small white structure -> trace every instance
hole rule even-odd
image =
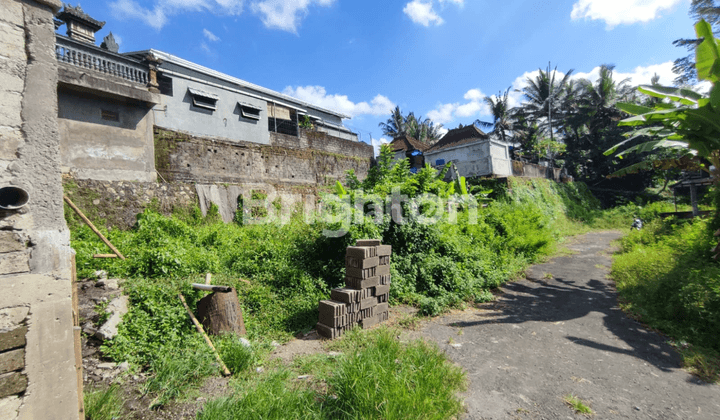
[[[425,161],[437,168],[450,162],[454,163],[460,176],[468,177],[481,176],[493,176],[504,177],[512,175],[512,166],[507,145],[485,133],[474,125],[470,125],[448,131],[438,142],[425,152]]]

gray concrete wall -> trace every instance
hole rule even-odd
[[[18,185],[29,192],[30,202],[20,210],[0,210],[0,289],[7,291],[0,294],[0,344],[0,357],[14,351],[24,352],[21,365],[5,368],[10,372],[0,372],[0,382],[14,386],[4,387],[0,396],[0,416],[4,419],[79,419],[78,387],[74,358],[69,235],[63,215],[63,207],[57,119],[57,69],[53,15],[62,5],[58,0],[3,0],[0,20],[0,90],[3,100],[0,105],[0,186]]]
[[[60,87],[58,91],[60,146],[62,161],[62,171],[80,179],[90,179],[114,181],[155,181],[156,175],[154,164],[153,137],[153,114],[145,103],[135,101],[129,102],[98,97],[87,93],[83,93]],[[117,113],[118,121],[107,120],[101,117],[102,110]]]
[[[268,119],[267,105],[275,100],[280,104],[288,103],[287,98],[276,97],[244,87],[170,62],[161,64],[161,72],[165,70],[164,76],[172,78],[172,95],[161,94],[162,103],[154,109],[157,125],[170,129],[187,132],[199,136],[221,137],[231,141],[243,141],[264,144],[269,144]],[[188,93],[188,88],[198,89],[219,96],[216,111],[195,107],[192,103],[192,96]],[[304,110],[307,115],[338,126],[342,126],[342,119],[335,115],[297,104],[292,104]],[[237,102],[249,104],[261,109],[259,120],[243,118]],[[317,128],[329,135],[357,142],[357,135],[328,126]]]
[[[161,95],[161,103],[154,108],[155,120],[157,125],[174,130],[184,131],[199,136],[222,137],[232,141],[247,141],[263,144],[269,144],[267,102],[255,98],[179,77],[171,76],[173,80],[173,96]],[[194,106],[188,88],[193,88],[214,94],[219,97],[214,111]],[[259,120],[243,118],[240,112],[239,102],[248,103],[261,109]]]

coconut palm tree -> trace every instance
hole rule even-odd
[[[539,69],[539,74],[534,78],[526,78],[527,86],[518,91],[523,93],[525,102],[521,106],[519,111],[523,113],[528,118],[534,119],[538,124],[542,128],[549,133],[551,140],[554,140],[554,131],[558,122],[562,121],[562,116],[560,104],[562,103],[562,95],[574,69],[569,70],[562,78],[558,78],[557,66],[551,70],[549,63],[546,71]]]
[[[493,121],[492,123],[479,120],[478,118],[474,123],[482,127],[492,127],[493,131],[492,132],[498,135],[505,143],[509,137],[507,132],[511,130],[512,124],[512,111],[509,107],[508,102],[508,98],[510,87],[503,93],[501,90],[496,96],[485,96],[483,99],[485,103],[489,106]]]
[[[391,115],[386,122],[379,123],[379,127],[382,129],[383,135],[393,138],[404,133],[405,131],[405,120],[398,105],[391,111]]]
[[[433,144],[438,141],[441,135],[442,124],[435,124],[432,120],[419,117],[415,117],[414,113],[410,112],[407,116],[403,116],[399,107],[395,107],[387,121],[379,123],[379,127],[383,129],[383,134],[393,138],[401,135],[406,134],[424,143]]]

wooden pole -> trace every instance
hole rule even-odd
[[[73,202],[66,196],[63,197],[67,203],[90,228],[117,256],[123,260],[125,260],[125,257],[112,244],[93,224]]]
[[[115,254],[95,254],[94,253],[93,258],[116,258],[119,256]]]
[[[205,332],[202,326],[196,318],[190,309],[181,293],[178,294],[178,295],[182,303],[193,323],[198,331],[204,338],[206,342],[214,352],[215,356],[221,367],[223,371],[223,376],[230,376],[231,373],[222,360],[212,342],[208,336]]]
[[[205,284],[208,285],[212,284],[211,283],[212,275],[211,273],[207,273],[206,276]]]
[[[78,404],[79,418],[84,419],[85,417],[83,391],[83,376],[82,353],[82,347],[81,328],[79,325],[79,299],[77,287],[76,260],[74,252],[71,258],[71,290],[72,304],[73,326],[73,332],[74,348],[76,375],[78,398]]]

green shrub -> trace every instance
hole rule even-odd
[[[693,222],[680,222],[669,219],[664,221],[656,220],[640,231],[635,231],[621,240],[621,254],[615,257],[612,273],[622,297],[627,301],[626,308],[640,316],[644,322],[676,338],[720,352],[720,342],[716,339],[720,334],[720,265],[711,260],[710,250],[717,242],[713,240],[708,221],[697,219]]]

